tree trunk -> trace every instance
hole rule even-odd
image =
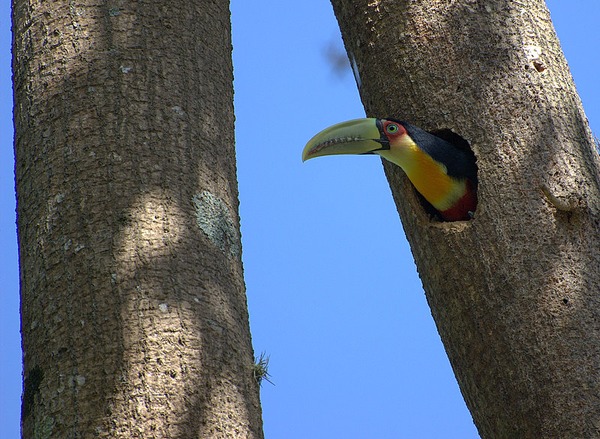
[[[479,203],[473,220],[443,224],[428,216],[399,167],[385,163],[385,169],[423,284],[432,313],[467,404],[483,438],[599,437],[600,431],[600,166],[585,116],[543,0],[481,2],[460,0],[450,2],[393,0],[332,0],[350,59],[355,68],[362,100],[369,116],[394,116],[428,129],[451,129],[469,141],[478,159]]]
[[[17,182],[24,373],[22,425],[23,437],[169,437],[262,438],[258,386],[253,374],[253,359],[241,259],[234,143],[231,45],[228,0],[159,2],[13,1],[16,178]]]

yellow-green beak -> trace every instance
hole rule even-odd
[[[302,156],[303,161],[316,157],[329,155],[350,154],[369,154],[382,149],[388,149],[387,140],[380,134],[378,119],[372,118],[364,118],[343,122],[329,127],[315,135],[306,145],[303,151]]]

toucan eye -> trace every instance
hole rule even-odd
[[[392,123],[392,124],[387,125],[386,129],[387,133],[392,134],[393,134],[397,133],[399,129],[398,125]]]

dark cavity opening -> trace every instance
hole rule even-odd
[[[444,128],[429,131],[429,133],[446,141],[454,146],[465,154],[470,167],[472,168],[469,179],[476,194],[477,194],[478,179],[478,170],[476,161],[476,157],[468,141],[461,136],[450,129]],[[438,211],[417,192],[419,198],[423,207],[430,216],[435,220],[444,222],[445,221],[449,221],[442,217]],[[470,211],[469,218],[465,218],[465,220],[473,219],[475,215],[475,211]]]

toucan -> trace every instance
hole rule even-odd
[[[302,154],[303,161],[320,156],[343,154],[377,154],[402,168],[418,192],[439,214],[442,220],[449,221],[469,220],[473,217],[477,204],[477,168],[475,156],[468,146],[460,143],[450,142],[406,122],[394,119],[363,118],[343,122],[329,127],[315,135],[306,145]]]

